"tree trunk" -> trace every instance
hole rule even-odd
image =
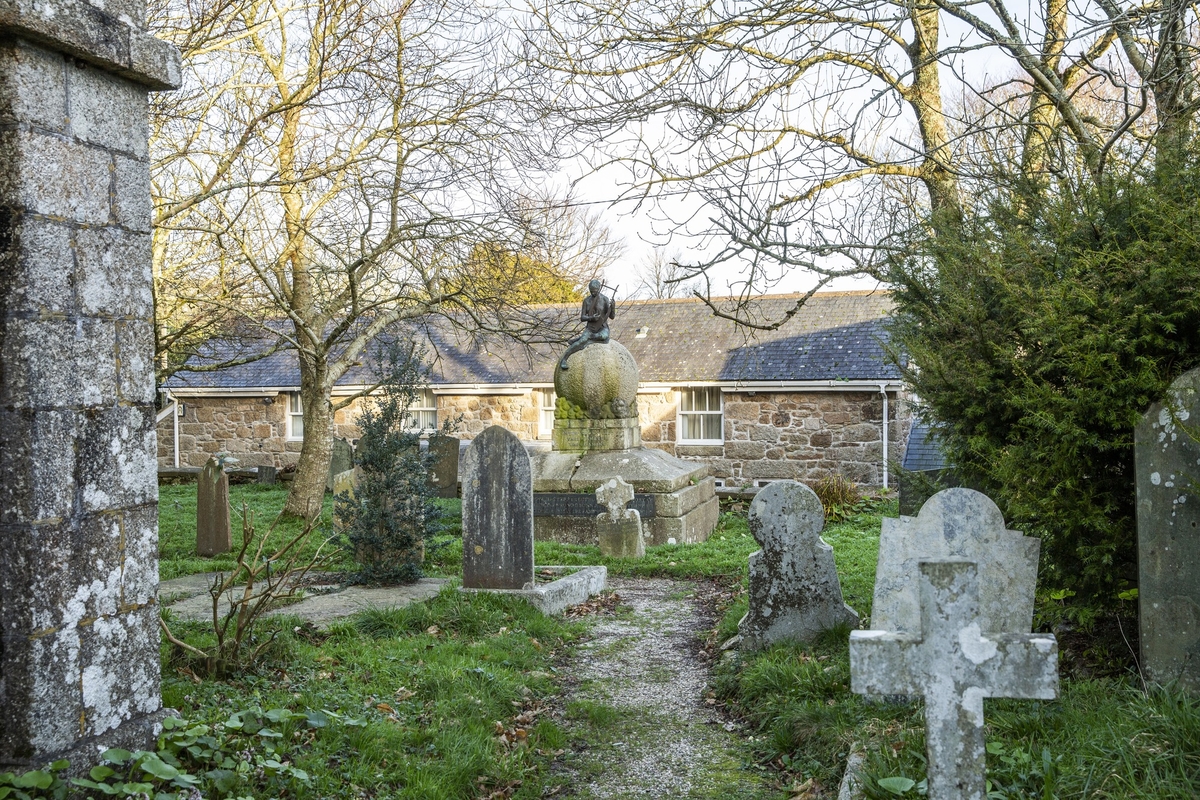
[[[945,223],[955,227],[961,219],[961,204],[958,180],[948,163],[951,155],[949,136],[942,104],[938,56],[940,30],[939,7],[931,2],[913,5],[910,12],[914,33],[909,49],[913,79],[906,98],[915,112],[922,140],[922,148],[925,155],[921,168],[921,179],[928,191],[935,230]]]
[[[301,396],[303,408],[304,434],[301,452],[296,471],[283,511],[285,515],[310,519],[319,515],[321,511],[332,454],[333,428],[333,412],[325,382],[319,379],[325,374],[324,365],[305,364],[309,359],[301,357]]]

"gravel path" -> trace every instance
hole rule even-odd
[[[592,618],[593,638],[583,646],[568,672],[578,683],[566,706],[573,752],[566,762],[568,773],[562,776],[563,798],[719,798],[723,800],[780,798],[746,762],[747,754],[738,737],[726,730],[719,715],[703,702],[709,674],[696,655],[700,638],[711,624],[702,617],[691,597],[695,584],[663,579],[611,579],[609,588],[619,593],[622,607],[631,607],[632,613]]]

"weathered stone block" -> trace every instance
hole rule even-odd
[[[155,398],[155,382],[146,376],[153,376],[154,332],[152,323],[140,320],[118,320],[114,325],[116,347],[117,387],[118,395],[123,401],[140,404],[152,404]]]
[[[80,631],[80,674],[84,716],[82,733],[86,736],[98,736],[118,727],[129,718],[154,712],[162,705],[159,695],[160,672],[158,640],[159,636],[158,623],[160,612],[157,606],[148,606],[113,617],[102,617]]]
[[[80,230],[76,238],[76,253],[78,269],[76,278],[82,313],[97,316],[131,317],[145,320],[153,317],[150,239],[149,235],[129,232],[116,228],[105,228]],[[138,280],[130,280],[130,273],[135,273]]]
[[[148,107],[147,94],[144,88],[80,62],[75,62],[66,71],[70,101],[70,132],[80,140],[141,159],[148,158]]]
[[[155,457],[154,410],[152,406],[119,406],[111,408],[90,410],[78,430],[78,460],[90,467],[81,471],[83,479],[81,508],[85,513],[144,505],[157,500],[157,467]]]
[[[121,605],[144,605],[154,602],[157,593],[158,579],[158,548],[157,505],[149,505],[125,510],[121,521],[123,542],[121,583]]]
[[[108,190],[111,160],[89,147],[52,135],[46,135],[33,131],[17,129],[0,132],[0,160],[13,166],[7,177],[0,172],[0,200],[3,204],[20,207],[37,213],[81,223],[100,225],[108,223],[110,201]],[[38,180],[17,180],[14,175],[39,175]],[[103,194],[92,189],[99,185],[106,187]]]
[[[749,522],[752,534],[762,548],[749,556],[749,610],[738,625],[742,649],[763,648],[782,640],[810,641],[823,631],[842,625],[857,628],[859,615],[844,602],[831,547],[821,539],[825,516],[821,502],[810,487],[791,481],[771,483],[756,495],[750,505]]]
[[[761,442],[735,441],[737,442],[727,442],[724,446],[725,454],[726,458],[751,460],[764,458],[766,450],[766,445]]]
[[[9,318],[5,337],[0,344],[0,358],[5,364],[5,379],[0,384],[0,405],[21,408],[72,407],[110,405],[117,401],[115,350],[115,330],[111,322],[85,318],[75,321],[56,319],[31,319]],[[54,342],[54,347],[47,347],[46,342]]]
[[[0,482],[0,525],[56,519],[69,516],[73,509],[75,494],[75,414],[69,411],[20,409],[11,411],[0,407],[0,452],[4,453],[4,463],[9,469],[6,479]]]
[[[697,506],[715,496],[715,478],[710,476],[699,480],[696,484],[684,487],[675,492],[659,494],[655,496],[655,512],[657,516],[670,517],[680,517]]]
[[[66,85],[63,56],[35,47],[19,40],[11,39],[0,46],[0,102],[0,123],[22,123],[58,131],[64,130],[67,119]]]
[[[0,225],[7,229],[5,233],[14,237],[13,245],[3,257],[5,265],[12,265],[13,275],[8,300],[9,313],[28,315],[64,315],[74,310],[74,294],[71,280],[65,279],[73,270],[73,256],[71,248],[71,232],[68,227],[49,220],[4,214],[0,219]]]
[[[650,545],[666,545],[672,537],[680,544],[700,543],[706,540],[714,529],[719,518],[719,500],[715,496],[703,502],[681,517],[656,517],[649,521]]]

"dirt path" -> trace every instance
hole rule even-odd
[[[705,634],[709,625],[691,598],[695,585],[688,582],[659,579],[610,579],[610,588],[620,595],[622,608],[616,617],[592,617],[593,634],[568,669],[577,684],[565,707],[572,754],[565,760],[566,770],[558,781],[563,787],[562,798],[710,798],[724,800],[763,800],[784,796],[770,789],[758,771],[747,764],[748,753],[736,735],[726,731],[718,714],[703,702],[708,673],[697,657],[698,639]]]

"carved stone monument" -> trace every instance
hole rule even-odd
[[[129,0],[89,3],[76,0],[17,0],[5,4],[0,19],[0,113],[4,125],[0,164],[3,217],[3,265],[0,269],[0,474],[0,766],[0,771],[22,771],[65,757],[78,769],[109,747],[152,750],[161,714],[159,633],[153,300],[151,270],[147,92],[180,85],[178,52],[146,33],[145,4]]]
[[[760,491],[750,505],[749,521],[752,534],[763,549],[752,554],[749,561],[749,609],[739,624],[740,646],[744,649],[762,648],[784,639],[808,641],[821,632],[840,625],[858,627],[859,615],[844,602],[831,547],[819,537],[824,525],[824,509],[813,489],[793,481],[775,481]]]
[[[920,597],[915,577],[918,561],[962,557],[979,564],[980,620],[983,631],[1025,633],[1031,630],[1040,540],[1006,529],[1001,512],[989,497],[972,489],[954,488],[938,492],[924,504],[917,516],[883,520],[871,619],[873,628],[896,633],[918,633],[921,618]]]
[[[229,479],[219,458],[212,457],[206,463],[197,480],[196,541],[196,552],[198,556],[209,557],[229,552],[232,547],[232,536],[229,497]]]
[[[530,459],[519,439],[503,427],[493,426],[484,430],[468,447],[463,460],[463,489],[462,512],[463,542],[463,587],[470,589],[504,589],[515,590],[532,588],[534,583],[533,518],[533,498]]]
[[[1135,429],[1135,463],[1137,502],[1140,643],[1142,668],[1150,679],[1162,683],[1175,682],[1192,691],[1200,691],[1200,499],[1195,490],[1200,481],[1200,369],[1183,374],[1173,383],[1164,402],[1153,405]]]
[[[851,688],[857,694],[923,696],[926,724],[928,797],[932,800],[984,800],[986,796],[983,698],[989,697],[1054,699],[1058,694],[1057,642],[1051,634],[988,633],[980,602],[981,570],[972,562],[961,559],[919,560],[916,593],[919,626],[902,634],[885,630],[853,631],[850,638]]]
[[[602,555],[610,557],[621,557],[642,558],[645,554],[640,513],[635,509],[627,509],[626,505],[634,499],[634,490],[632,485],[617,476],[595,491],[597,503],[607,507],[607,511],[596,517],[599,544]]]
[[[682,460],[660,450],[642,448],[637,396],[639,380],[637,365],[628,350],[610,338],[607,321],[616,315],[616,301],[601,294],[599,282],[594,282],[580,314],[588,329],[573,341],[555,370],[554,379],[557,397],[551,451],[533,454],[534,490],[540,494],[593,492],[617,476],[634,487],[639,496],[650,495],[654,515],[640,519],[651,544],[665,544],[670,538],[682,543],[705,541],[715,527],[720,511],[708,465]],[[590,544],[598,540],[595,512],[580,516],[538,515],[535,528],[539,539]]]

